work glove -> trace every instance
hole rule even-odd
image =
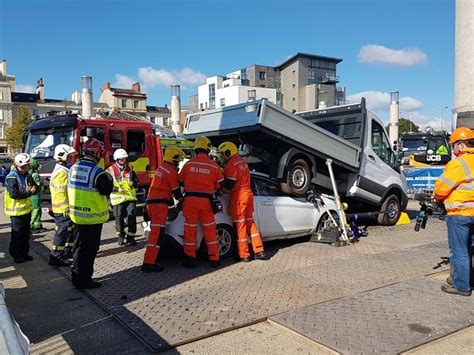
[[[62,216],[63,214],[63,217],[69,218],[69,208],[68,208],[63,212]]]

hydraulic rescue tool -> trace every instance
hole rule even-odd
[[[425,193],[417,193],[415,196],[415,200],[418,200],[420,205],[420,209],[416,217],[416,221],[414,229],[417,233],[420,229],[425,229],[427,222],[429,216],[433,216],[438,218],[444,220],[446,216],[446,211],[442,203],[437,203],[432,196]]]

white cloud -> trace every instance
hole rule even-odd
[[[31,93],[35,93],[35,86],[30,84],[16,84],[15,87],[16,92]]]
[[[125,89],[131,89],[133,83],[138,82],[134,78],[126,76],[127,75],[117,74],[115,76],[115,83],[112,84],[112,87],[120,88]]]
[[[190,68],[186,67],[176,71],[170,71],[163,69],[155,69],[151,67],[138,68],[138,76],[145,86],[151,88],[161,86],[168,87],[172,85],[178,84],[184,87],[202,85],[206,80],[206,76],[199,71],[195,71]]]
[[[388,65],[402,67],[408,67],[420,64],[423,64],[427,62],[427,56],[423,51],[416,49],[402,49],[398,50],[385,47],[380,45],[369,44],[361,47],[358,56],[359,62],[364,63]]]
[[[403,97],[399,100],[400,106],[400,110],[407,111],[414,111],[419,110],[423,108],[423,106],[422,102],[410,97]]]
[[[377,91],[366,91],[350,95],[347,98],[350,103],[360,103],[362,96],[366,99],[367,106],[369,110],[378,111],[388,111],[390,106],[390,93]],[[419,101],[410,97],[403,97],[399,99],[400,107],[400,111],[415,111],[421,109],[424,105]]]
[[[139,81],[141,85],[142,91],[146,92],[146,88],[164,87],[168,88],[172,85],[181,85],[184,90],[189,86],[197,86],[206,82],[206,75],[202,74],[201,72],[192,70],[191,68],[185,67],[179,70],[174,70],[170,71],[162,68],[157,70],[149,66],[138,68],[137,73],[138,79],[128,76],[120,74],[115,74],[116,82],[111,86],[121,88],[131,88],[132,84]]]

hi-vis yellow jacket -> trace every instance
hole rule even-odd
[[[447,164],[443,173],[437,180],[434,187],[434,192],[435,198],[444,202],[448,215],[474,216],[474,149],[463,150],[463,154],[457,158],[452,160]]]
[[[137,200],[135,187],[134,189],[133,184],[133,180],[132,175],[133,173],[129,165],[122,169],[120,171],[116,164],[112,164],[107,170],[113,178],[114,185],[115,191],[111,193],[110,198],[110,202],[112,206],[118,205],[126,201],[135,201]],[[118,192],[119,187],[122,191]]]
[[[57,214],[61,214],[69,209],[68,197],[67,188],[68,175],[69,169],[65,166],[61,164],[57,163],[52,173],[50,183],[50,187],[52,206],[53,213]]]

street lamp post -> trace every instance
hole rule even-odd
[[[445,108],[444,106],[441,110],[441,134],[444,130],[444,121],[443,114],[444,110],[448,108],[446,105]]]

